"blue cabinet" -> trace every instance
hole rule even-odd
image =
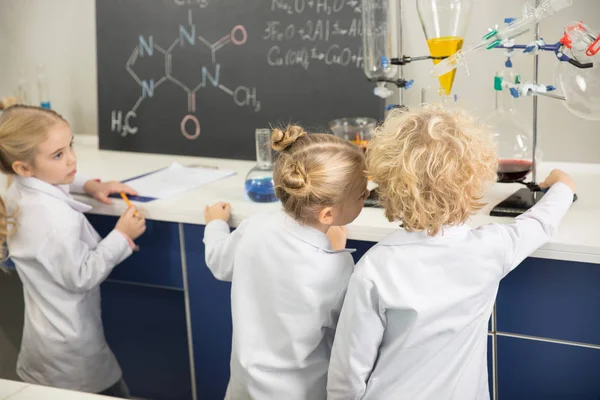
[[[191,373],[195,378],[197,399],[223,399],[228,382],[232,327],[231,318],[230,283],[217,281],[206,266],[203,240],[204,226],[183,224],[184,255],[182,259],[179,224],[148,220],[148,232],[137,241],[141,250],[115,269],[108,282],[103,285],[103,314],[107,339],[121,363],[125,378],[135,396],[146,398],[175,400],[192,398]],[[600,293],[597,289],[600,281],[600,269],[596,265],[529,258],[501,282],[497,304],[496,328],[488,335],[488,357],[489,389],[492,397],[496,381],[499,400],[541,399],[596,400],[600,398],[600,349],[581,347],[577,343],[559,344],[503,336],[502,332],[600,345]],[[91,222],[103,236],[113,229],[117,219],[113,217],[89,216]],[[348,247],[357,248],[354,257],[357,262],[374,243],[349,241]],[[188,279],[189,313],[186,319],[185,295],[183,281],[184,270]],[[191,327],[193,355],[189,354],[187,329]]]
[[[501,282],[497,303],[497,331],[600,345],[600,273],[599,265],[532,258],[528,258]]]
[[[600,396],[600,350],[580,347],[571,345],[543,342],[518,338],[498,336],[498,362],[499,400],[598,400]]]
[[[126,260],[114,269],[108,279],[117,281],[123,281],[148,284],[183,289],[183,280],[181,264],[181,254],[178,227],[177,223],[148,220],[146,232],[136,241],[140,248],[140,252],[135,252]],[[94,215],[87,215],[88,219],[101,236],[104,237],[113,230],[118,219],[114,217]]]
[[[192,390],[184,296],[183,291],[146,287],[119,283],[107,282],[102,285],[102,313],[107,341],[117,358],[133,396],[157,400],[192,400]]]
[[[356,264],[368,250],[376,244],[372,242],[357,241],[355,240],[347,240],[347,248],[354,249],[356,250],[352,255]]]
[[[198,399],[216,400],[224,398],[229,376],[229,366],[232,330],[230,297],[231,287],[230,283],[222,282],[215,279],[205,263],[204,246],[202,242],[204,233],[204,226],[192,225],[184,225],[184,232],[191,316],[193,339],[195,371]]]

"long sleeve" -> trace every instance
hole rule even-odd
[[[75,177],[74,181],[69,185],[69,192],[72,193],[81,194],[85,194],[84,186],[87,181],[91,179],[83,175],[78,173]]]
[[[86,292],[96,287],[104,281],[113,268],[132,254],[132,250],[126,238],[119,232],[114,230],[100,242],[96,248],[92,249],[84,242],[80,240],[78,232],[71,232],[60,228],[54,230],[48,234],[36,257],[37,261],[41,263],[55,281],[60,285],[71,291],[78,293]]]
[[[368,380],[377,358],[385,327],[385,317],[380,310],[377,292],[373,284],[355,274],[351,277],[346,296],[337,327],[329,368],[327,390],[329,400],[354,400],[359,399],[364,395]]]
[[[242,222],[234,232],[231,232],[229,226],[225,221],[219,220],[213,220],[205,228],[204,236],[205,252],[205,261],[215,278],[224,281],[232,281],[235,253],[244,229],[244,222]]]
[[[504,276],[510,272],[532,253],[551,239],[557,230],[560,222],[572,204],[573,198],[573,191],[565,183],[555,183],[538,203],[525,213],[515,219],[514,223],[501,226],[501,231],[506,243],[506,259],[504,265]]]

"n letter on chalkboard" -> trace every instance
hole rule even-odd
[[[96,0],[98,67],[99,146],[103,149],[243,159],[255,159],[254,129],[297,123],[314,132],[326,132],[329,120],[344,117],[363,117],[382,118],[384,102],[372,95],[372,84],[365,79],[362,69],[362,38],[360,1],[354,0]]]

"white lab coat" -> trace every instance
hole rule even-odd
[[[113,230],[103,241],[82,213],[92,208],[70,197],[68,186],[54,186],[37,179],[17,177],[9,189],[5,200],[10,212],[17,212],[17,229],[8,240],[9,255],[14,262],[23,285],[25,305],[25,316],[22,343],[17,366],[17,373],[25,382],[93,393],[101,392],[116,383],[121,377],[122,373],[115,357],[105,341],[101,316],[99,285],[104,281],[114,267],[130,255],[132,251],[125,235]],[[80,188],[84,182],[77,181]]]
[[[551,238],[572,202],[573,193],[567,185],[560,183],[553,186],[535,207],[508,225],[488,225],[472,230],[465,226],[446,228],[442,233],[432,238],[421,232],[396,231],[367,252],[355,268],[340,317],[330,364],[328,386],[328,400],[376,399],[381,400],[489,400],[486,354],[488,323],[494,304],[500,280],[538,248]]]
[[[244,220],[232,234],[224,221],[212,221],[205,229],[206,262],[216,279],[232,281],[231,302],[232,306],[233,334],[231,361],[231,375],[226,400],[254,399],[317,400],[326,398],[326,380],[331,348],[338,317],[354,263],[349,250],[333,251],[326,235],[316,229],[300,224],[281,211],[270,215],[260,215]]]

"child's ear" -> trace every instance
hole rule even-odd
[[[320,224],[325,225],[333,225],[334,218],[333,215],[333,208],[331,207],[325,207],[319,212],[319,216],[318,219]]]
[[[18,175],[24,177],[31,177],[33,174],[32,168],[27,164],[21,161],[15,161],[12,165],[13,171]]]

